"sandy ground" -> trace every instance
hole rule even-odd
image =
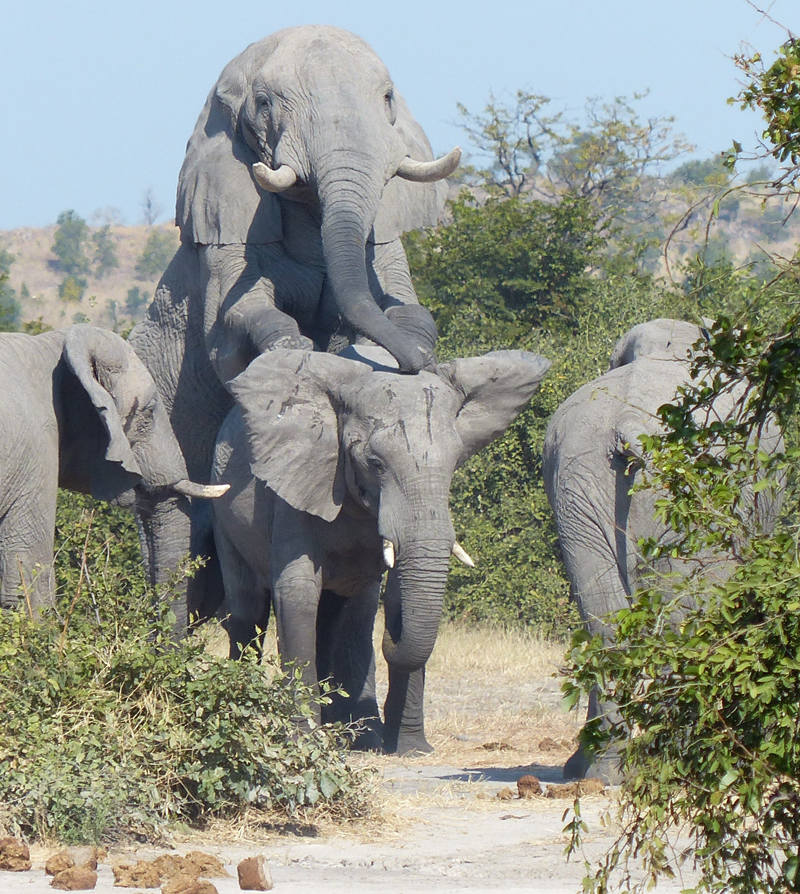
[[[377,767],[381,777],[375,795],[382,821],[360,828],[355,823],[345,828],[323,825],[280,832],[260,827],[257,822],[218,826],[175,843],[172,853],[202,850],[220,857],[232,877],[213,880],[219,894],[239,891],[235,867],[242,858],[263,853],[268,860],[276,892],[336,892],[342,894],[442,892],[579,892],[585,869],[583,859],[597,860],[613,839],[613,831],[601,819],[612,804],[613,792],[582,798],[582,813],[589,827],[583,856],[565,859],[564,813],[573,799],[519,799],[515,781],[524,774],[535,774],[547,787],[562,783],[561,766],[573,747],[581,716],[563,711],[556,671],[562,648],[511,637],[488,648],[479,632],[471,642],[445,632],[429,667],[426,700],[429,738],[436,750],[430,755],[407,759],[354,754],[353,761]],[[43,863],[56,848],[32,848],[33,870],[23,873],[0,872],[0,894],[51,891]],[[98,892],[115,892],[110,863],[155,857],[168,848],[113,848],[99,869]],[[658,892],[679,892],[686,882],[659,884]],[[508,788],[514,796],[504,801],[496,796]]]

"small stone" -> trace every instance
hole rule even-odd
[[[95,888],[97,882],[98,876],[97,872],[87,867],[80,866],[73,866],[60,872],[55,875],[50,884],[52,888],[69,891],[91,890]]]
[[[550,737],[544,737],[538,744],[539,749],[543,751],[553,751],[560,750],[563,746],[559,744],[560,743]]]
[[[75,861],[67,850],[62,850],[48,858],[45,864],[45,871],[47,875],[55,876],[75,866]]]
[[[27,871],[31,869],[31,864],[29,848],[24,842],[12,837],[0,838],[0,870],[16,872]]]
[[[211,882],[204,880],[200,880],[194,875],[190,873],[183,873],[173,877],[164,883],[161,889],[162,894],[219,894],[216,888]]]
[[[508,787],[506,787],[497,792],[496,798],[500,800],[510,800],[514,798],[514,793],[512,789]]]
[[[156,888],[160,886],[162,881],[157,867],[145,861],[138,861],[134,863],[120,863],[111,867],[114,875],[114,887],[129,887]]]
[[[511,750],[511,745],[505,742],[499,741],[492,741],[484,743],[481,747],[486,750],[491,751],[504,751]]]
[[[242,860],[238,865],[237,870],[240,889],[250,891],[265,891],[272,890],[273,884],[266,858],[262,854]]]
[[[520,798],[531,798],[541,796],[543,791],[539,778],[532,775],[524,775],[518,779],[517,783],[518,793]]]

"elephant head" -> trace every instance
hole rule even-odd
[[[128,343],[114,333],[86,325],[76,325],[65,332],[61,362],[57,369],[56,410],[59,426],[59,485],[137,509],[148,518],[166,501],[176,501],[186,497],[215,498],[226,491],[228,487],[196,484],[188,479],[185,463],[162,401],[150,374]],[[151,582],[160,584],[175,567],[155,569],[148,549],[145,523],[143,531],[143,544]]]
[[[704,334],[707,338],[707,332],[695,324],[686,321],[663,318],[659,318],[636,325],[618,339],[610,356],[609,370],[631,363],[638,359],[647,358],[654,360],[675,360],[684,363],[689,357],[693,347]]]
[[[542,357],[522,351],[500,351],[441,364],[436,373],[424,371],[412,377],[335,355],[288,350],[269,352],[259,357],[230,384],[241,410],[248,437],[251,473],[294,508],[332,522],[341,515],[368,514],[376,520],[376,544],[382,542],[385,562],[389,569],[385,593],[386,633],[382,649],[391,669],[407,674],[423,668],[435,643],[450,556],[456,542],[448,505],[452,474],[459,465],[505,430],[538,387],[550,364]]]
[[[302,227],[304,242],[318,240],[326,284],[344,321],[357,332],[388,349],[404,371],[417,371],[429,360],[432,349],[429,338],[421,345],[417,326],[405,327],[406,318],[385,314],[375,301],[375,283],[370,281],[369,256],[376,246],[394,242],[406,230],[435,223],[444,203],[445,187],[440,181],[458,166],[460,149],[434,161],[426,137],[396,90],[383,63],[359,37],[329,26],[304,26],[286,29],[253,44],[227,65],[209,96],[188,145],[178,187],[177,218],[183,241],[201,245],[248,245],[284,242],[286,221],[302,205],[309,215]]]
[[[90,494],[98,499],[126,502],[135,490],[154,491],[166,489],[185,496],[214,497],[220,494],[219,489],[189,481],[181,452],[169,422],[163,403],[145,366],[126,342],[114,333],[87,325],[76,325],[67,330],[64,339],[60,388],[56,393],[59,424],[59,482],[61,486]]]

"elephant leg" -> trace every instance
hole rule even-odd
[[[615,539],[611,534],[604,538],[596,550],[574,549],[574,543],[565,538],[562,544],[562,552],[569,558],[568,569],[574,596],[583,622],[592,634],[599,634],[607,639],[613,634],[606,621],[606,616],[629,606],[627,566],[618,564],[625,556],[624,531],[619,531]],[[563,770],[564,778],[597,778],[608,784],[617,784],[621,781],[618,749],[612,747],[600,755],[591,755],[580,745],[566,763]],[[615,703],[601,697],[601,693],[594,689],[590,694],[586,721],[600,717],[603,724],[616,723],[618,712]]]
[[[389,665],[389,688],[384,706],[384,750],[388,753],[406,754],[413,753],[429,753],[434,750],[425,737],[423,707],[425,671],[424,667],[409,673],[396,670]]]
[[[400,238],[386,243],[367,243],[367,261],[369,273],[370,287],[378,303],[383,309],[394,304],[419,304],[419,300],[415,291],[406,255]]]
[[[55,605],[55,583],[53,565],[56,484],[53,480],[50,499],[45,499],[45,491],[40,491],[33,501],[18,501],[5,514],[0,525],[0,608],[22,607],[34,617],[38,616],[42,609]]]
[[[222,579],[224,584],[223,623],[229,638],[229,657],[237,660],[248,647],[256,648],[260,656],[263,650],[263,640],[270,613],[270,595],[268,589],[243,559],[224,531],[216,529],[215,538]]]
[[[362,750],[379,750],[382,746],[382,725],[380,721],[375,690],[375,658],[372,637],[380,587],[376,585],[361,595],[345,598],[326,590],[322,593],[317,620],[317,673],[320,680],[330,677],[335,685],[343,688],[348,696],[334,695],[331,705],[323,710],[323,719],[343,722],[364,721],[355,741],[355,747]]]
[[[206,318],[204,324],[210,360],[220,381],[225,383],[243,371],[255,356],[276,347],[311,349],[314,345],[301,332],[298,320],[315,312],[322,285],[321,274],[307,269],[288,258],[279,244],[263,246],[207,246],[203,254],[207,278]],[[218,310],[215,320],[210,314],[215,306]],[[217,300],[209,300],[209,295],[215,296]],[[280,292],[275,286],[280,283]]]
[[[314,534],[312,518],[304,513],[298,512],[282,501],[278,501],[273,518],[273,535],[271,547],[273,605],[275,612],[279,653],[284,667],[292,663],[302,668],[302,681],[314,691],[318,691],[316,667],[317,646],[316,641],[317,616],[322,590],[321,567],[313,554]]]

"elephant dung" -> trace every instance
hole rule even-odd
[[[0,838],[0,870],[16,872],[26,871],[31,869],[31,864],[29,848],[24,842],[12,837]]]
[[[97,872],[87,866],[73,866],[55,874],[50,884],[52,888],[62,890],[70,891],[91,890],[95,888],[98,878]]]
[[[138,861],[134,863],[123,862],[112,866],[115,887],[130,887],[153,888],[161,886],[161,876],[156,866],[146,861]]]
[[[593,778],[587,778],[581,780],[560,784],[552,784],[548,785],[545,797],[551,799],[563,799],[572,798],[595,794],[600,794],[604,792],[606,788],[605,784],[601,780]]]
[[[55,876],[75,866],[75,861],[67,850],[62,850],[48,858],[45,864],[45,871],[47,875]]]
[[[544,793],[539,779],[532,775],[524,775],[518,779],[517,783],[518,793],[520,798],[532,798],[540,796]]]
[[[265,891],[272,890],[273,884],[266,858],[262,854],[242,860],[238,865],[237,870],[240,889],[251,891]]]
[[[167,854],[158,857],[152,861],[152,865],[156,867],[162,879],[168,879],[180,875],[188,875],[196,878],[200,876],[209,877],[227,877],[228,873],[218,858],[212,855],[198,851],[193,851],[183,856]]]
[[[105,852],[93,846],[64,849],[50,856],[45,865],[45,872],[49,875],[55,876],[59,873],[76,866],[96,870],[98,862]]]
[[[171,878],[165,882],[161,889],[162,894],[218,894],[217,888],[209,881],[199,879],[194,875],[190,873],[182,873]]]

